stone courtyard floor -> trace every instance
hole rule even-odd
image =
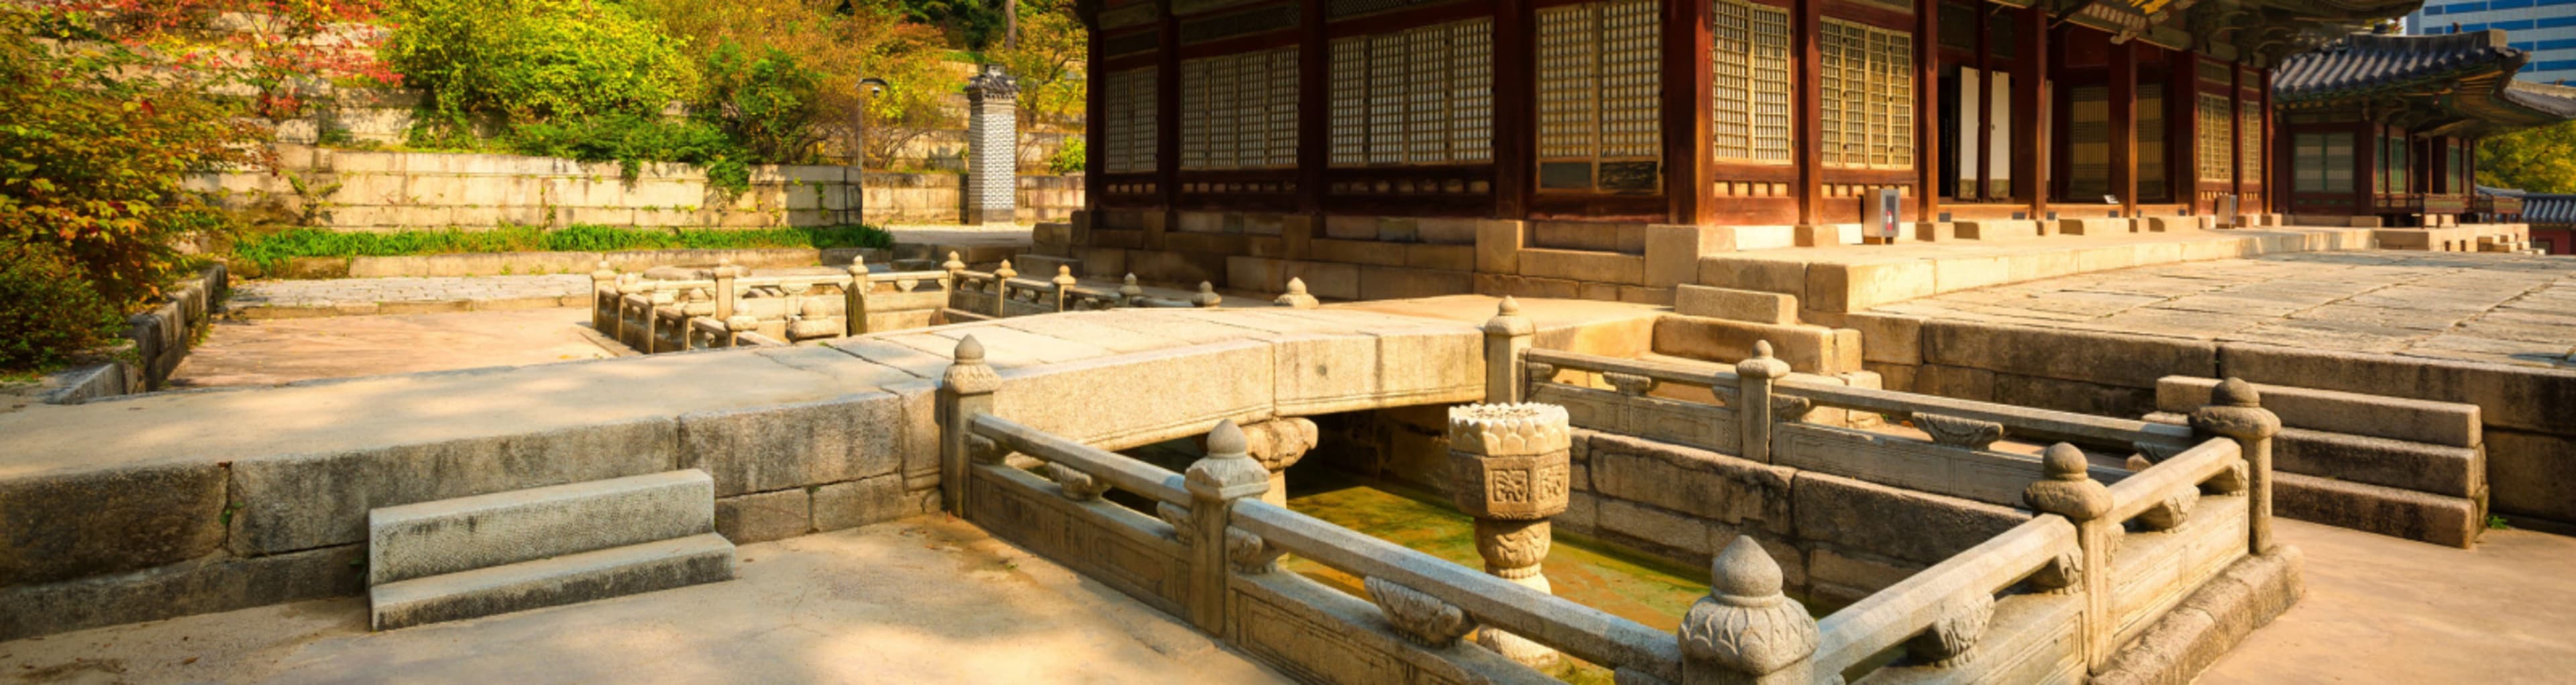
[[[532,310],[216,321],[204,342],[193,349],[172,375],[173,388],[267,385],[305,380],[531,364],[612,356],[588,337],[589,309],[558,307]]]
[[[2289,519],[2275,519],[2280,540],[2303,549],[2306,594],[2299,604],[2248,638],[2198,679],[2201,684],[2352,683],[2565,683],[2576,671],[2576,622],[2567,615],[2576,600],[2576,538],[2522,530],[2488,530],[2476,551],[2442,547]]]
[[[263,308],[294,309],[332,309],[339,314],[418,313],[429,310],[428,305],[452,303],[454,312],[474,308],[584,306],[584,296],[594,287],[588,274],[548,275],[357,278],[300,280],[278,279],[244,280],[235,283],[226,303],[228,310],[245,311]],[[397,305],[424,305],[408,311]]]
[[[0,680],[15,682],[253,682],[588,683],[594,682],[1145,683],[1288,683],[1283,677],[1225,649],[1188,626],[1117,592],[990,537],[973,526],[932,516],[741,547],[738,578],[733,581],[381,633],[369,633],[364,598],[310,601],[106,628],[0,643]]]
[[[2446,358],[2547,367],[2571,367],[2568,355],[2576,349],[2576,259],[2493,254],[2392,251],[2339,251],[2172,264],[2100,272],[1957,292],[1877,307],[1876,311],[1941,318],[2145,335],[2256,342],[2329,350]]]

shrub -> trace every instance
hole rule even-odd
[[[403,0],[392,14],[397,27],[382,49],[383,58],[403,75],[406,84],[429,91],[436,109],[447,115],[497,114],[514,123],[618,114],[649,115],[693,91],[696,73],[680,52],[682,42],[663,34],[657,25],[634,15],[624,4],[581,0]]]
[[[1086,145],[1083,138],[1078,136],[1066,136],[1052,155],[1047,158],[1046,165],[1048,172],[1059,175],[1070,175],[1084,172],[1086,160]]]
[[[124,324],[119,309],[90,286],[87,274],[57,247],[0,241],[0,331],[9,331],[0,337],[0,369],[48,370],[115,339]]]
[[[514,130],[509,141],[511,149],[522,154],[568,158],[592,162],[617,161],[626,180],[636,179],[643,162],[675,162],[702,166],[712,186],[733,194],[748,188],[750,152],[710,123],[696,120],[673,122],[627,115],[609,115],[559,123],[526,124]]]
[[[850,247],[891,248],[892,234],[864,225],[735,229],[637,229],[584,224],[556,230],[527,226],[504,226],[487,230],[411,230],[382,233],[345,233],[316,228],[296,228],[244,239],[234,246],[234,255],[270,270],[292,257],[388,256],[533,251],[609,251],[655,249],[736,249],[786,247],[841,248]]]
[[[116,307],[134,306],[161,292],[176,256],[171,244],[188,231],[215,228],[203,199],[182,187],[185,174],[249,164],[261,132],[237,119],[239,108],[207,96],[191,85],[116,76],[154,68],[151,61],[87,24],[93,15],[57,9],[34,9],[22,3],[0,3],[0,242],[47,248],[79,268],[67,272]],[[48,49],[36,37],[71,39],[58,50]]]
[[[754,58],[750,50],[729,41],[710,54],[704,67],[705,88],[694,108],[694,116],[719,128],[748,151],[754,161],[772,164],[793,164],[811,161],[814,145],[822,138],[815,125],[820,109],[818,94],[822,73],[800,63],[795,56],[772,46]]]

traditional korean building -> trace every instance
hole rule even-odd
[[[2476,191],[2480,194],[2472,205],[2476,212],[2491,215],[2491,219],[2526,223],[2528,227],[2528,239],[2531,247],[2543,254],[2558,255],[2576,254],[2576,194],[2550,193],[2530,193],[2520,190],[2479,186]]]
[[[1088,0],[1082,10],[1092,32],[1087,208],[1058,243],[1090,273],[1274,291],[1298,275],[1320,296],[1376,298],[1504,289],[1479,280],[1479,274],[1582,281],[1585,298],[1688,281],[1696,255],[1718,250],[1863,243],[1865,206],[1891,206],[1904,238],[2017,231],[2068,218],[2127,220],[2279,212],[2267,151],[2275,150],[2268,83],[2281,60],[2367,22],[2411,12],[2420,0],[2041,0],[2032,4],[1935,0]],[[1533,251],[1547,264],[1507,263]]]
[[[2298,223],[2340,225],[2348,218],[2357,226],[2440,227],[2460,225],[2462,218],[2495,211],[2479,207],[2474,175],[2477,140],[2484,136],[2576,118],[2576,89],[2511,80],[2529,58],[2529,53],[2508,46],[2505,31],[2483,31],[2421,36],[2355,34],[2321,49],[2285,58],[2275,75],[2273,96],[2277,111],[2275,151],[2285,163],[2276,167],[2271,185],[2287,190],[2284,210]]]

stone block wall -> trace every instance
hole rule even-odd
[[[703,469],[716,479],[717,530],[735,543],[749,543],[863,525],[936,510],[938,474],[928,381],[820,401],[595,424],[537,432],[313,453],[281,453],[226,462],[155,463],[0,481],[0,578],[0,640],[298,600],[363,592],[367,510],[385,506],[690,468]]]
[[[280,145],[280,175],[257,172],[205,174],[190,180],[193,189],[218,193],[229,206],[248,207],[272,201],[294,209],[318,202],[317,225],[338,230],[377,231],[411,228],[484,227],[506,224],[558,227],[580,224],[643,227],[743,227],[808,226],[852,223],[852,202],[863,202],[867,223],[954,223],[961,217],[960,176],[952,174],[859,173],[844,166],[761,166],[752,168],[750,188],[730,197],[709,186],[702,169],[681,164],[647,164],[629,181],[617,164],[503,155],[359,151]],[[1081,205],[1079,178],[1021,177],[1017,184],[1022,222],[1061,220]],[[309,194],[295,190],[299,181]]]

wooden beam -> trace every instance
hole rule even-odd
[[[1163,4],[1160,28],[1160,48],[1157,54],[1157,128],[1156,188],[1164,220],[1147,226],[1144,247],[1154,250],[1166,249],[1166,231],[1178,224],[1176,207],[1179,191],[1180,131],[1182,127],[1180,105],[1179,20],[1172,16],[1171,0],[1155,0]]]
[[[2048,158],[2053,148],[2048,116],[2050,98],[2047,89],[2048,64],[2052,61],[2048,45],[2049,19],[2044,8],[2032,7],[2018,10],[2015,38],[2017,45],[2013,76],[2012,120],[2017,152],[2011,162],[2015,201],[2027,205],[2030,220],[2048,219]]]
[[[1712,179],[1712,110],[1710,8],[1705,0],[1661,3],[1663,18],[1662,123],[1664,190],[1668,205],[1667,222],[1680,224],[1705,224],[1715,201]]]
[[[1917,142],[1914,158],[1918,172],[1915,193],[1917,203],[1916,222],[1934,222],[1938,220],[1940,159],[1939,39],[1938,35],[1940,0],[1915,0],[1915,34],[1911,43],[1914,50],[1915,106],[1913,134]]]
[[[2142,42],[2133,40],[2109,46],[2108,87],[2110,153],[2109,158],[2110,190],[2119,196],[2122,217],[2135,216],[2137,205],[2136,95],[2137,87],[2137,51]]]
[[[1793,124],[1799,146],[1796,181],[1793,191],[1798,199],[1798,226],[1810,226],[1818,223],[1822,215],[1822,138],[1820,128],[1822,117],[1821,56],[1820,43],[1824,0],[1793,0],[1792,39],[1797,61],[1795,102]]]

